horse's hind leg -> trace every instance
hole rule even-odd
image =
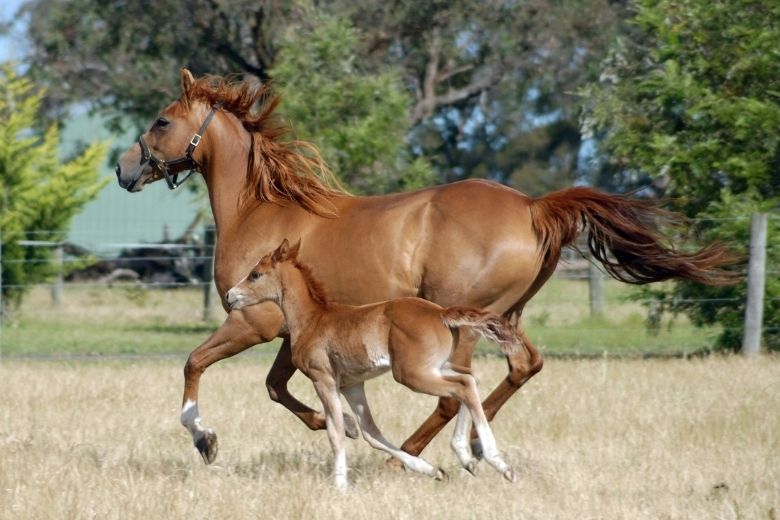
[[[518,390],[534,375],[542,369],[543,362],[541,355],[527,337],[523,329],[518,326],[518,331],[523,343],[516,353],[507,356],[508,369],[509,373],[506,377],[488,396],[482,403],[482,408],[488,421],[492,421],[498,411],[509,399]],[[476,429],[473,428],[471,434],[471,449],[475,456],[483,457],[483,448]]]
[[[374,448],[384,451],[397,459],[409,469],[435,478],[439,480],[444,480],[444,471],[436,468],[422,458],[411,455],[395,447],[384,437],[374,421],[366,398],[363,383],[341,390],[357,418],[366,441]]]
[[[543,365],[542,356],[530,341],[519,323],[519,319],[509,319],[517,328],[522,341],[521,347],[513,354],[507,356],[508,369],[509,373],[499,385],[485,400],[482,405],[486,416],[491,421],[498,411],[515,392],[527,382],[530,378],[541,370]]]
[[[190,354],[184,369],[185,382],[182,403],[181,422],[191,434],[194,442],[205,463],[209,464],[215,460],[218,451],[217,438],[213,430],[204,426],[198,410],[198,393],[200,377],[209,365],[234,355],[258,343],[269,341],[275,337],[281,325],[278,314],[262,313],[257,306],[243,310],[230,312],[225,322],[202,344]],[[244,311],[250,309],[253,314],[249,317]]]

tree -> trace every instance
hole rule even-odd
[[[58,155],[59,131],[55,124],[42,131],[38,131],[39,113],[43,92],[35,89],[31,80],[17,75],[12,65],[5,64],[0,70],[0,230],[2,234],[2,290],[3,312],[7,312],[12,305],[19,303],[27,285],[43,281],[51,273],[49,248],[27,247],[19,243],[20,240],[61,241],[65,236],[72,217],[105,186],[107,181],[100,181],[98,167],[105,158],[106,148],[104,144],[92,144],[84,152],[68,161],[62,161]]]
[[[398,118],[406,124],[408,145],[413,155],[430,159],[440,183],[478,175],[509,183],[535,194],[572,183],[578,172],[577,153],[580,143],[574,92],[593,74],[624,12],[623,2],[604,0],[569,0],[565,2],[496,0],[487,3],[475,0],[433,1],[390,0],[359,2],[331,0],[314,3],[319,11],[349,19],[359,32],[350,52],[353,68],[364,76],[385,74],[388,67],[396,69],[397,81],[412,99]],[[149,99],[172,99],[177,95],[178,69],[185,65],[196,73],[244,73],[262,80],[275,79],[290,32],[311,27],[311,10],[304,1],[234,0],[131,2],[114,3],[95,0],[27,0],[19,16],[27,16],[31,71],[37,79],[59,87],[51,90],[47,107],[60,108],[71,102],[86,102],[113,115],[130,115],[140,127],[160,108]],[[298,111],[294,123],[316,132],[324,127],[308,120],[311,112]],[[306,85],[309,69],[297,70],[297,85]],[[312,132],[309,137],[320,146],[329,147],[325,137]],[[380,170],[397,168],[384,163]]]
[[[299,137],[317,142],[326,161],[336,174],[351,188],[362,193],[377,193],[421,187],[428,184],[432,175],[429,165],[422,159],[412,160],[405,146],[404,135],[408,126],[406,114],[412,101],[401,85],[397,71],[387,66],[374,73],[367,72],[354,58],[362,35],[349,21],[309,8],[304,26],[290,28],[279,43],[277,64],[270,71],[284,98],[281,110],[290,121]]]
[[[776,58],[780,42],[780,5],[775,2],[755,0],[639,0],[631,31],[615,46],[602,72],[602,82],[584,91],[589,104],[584,123],[586,130],[604,134],[603,149],[622,170],[641,170],[654,178],[657,193],[672,200],[672,206],[690,216],[707,219],[699,224],[703,240],[719,239],[732,243],[739,253],[746,253],[748,218],[752,211],[777,211],[780,205],[780,61]],[[687,313],[695,324],[718,323],[724,326],[718,345],[737,349],[741,336],[745,284],[727,288],[704,287],[678,282],[674,287],[650,292],[665,299],[665,309]],[[771,348],[780,350],[780,284],[770,275],[767,287],[765,342]],[[769,248],[769,265],[780,265],[780,250]],[[780,223],[773,218],[769,236],[777,236]]]

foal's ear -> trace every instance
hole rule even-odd
[[[186,94],[194,83],[195,81],[194,77],[190,71],[186,68],[182,68],[180,71],[180,79],[181,93]]]
[[[273,253],[271,258],[273,263],[276,263],[287,259],[289,248],[289,243],[286,237]]]
[[[297,259],[297,258],[301,244],[301,239],[299,239],[296,243],[289,248],[286,256],[287,258],[288,259],[293,260]]]

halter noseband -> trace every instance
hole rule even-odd
[[[189,144],[186,149],[184,155],[175,159],[167,161],[157,158],[151,151],[145,142],[142,134],[138,140],[141,150],[141,165],[147,163],[162,174],[165,179],[169,189],[173,190],[182,184],[192,175],[194,171],[200,171],[200,164],[191,156],[202,140],[202,137],[211,121],[217,112],[222,106],[224,102],[221,101],[213,105],[210,112],[191,139]],[[180,172],[190,169],[186,176],[180,181],[177,179]]]

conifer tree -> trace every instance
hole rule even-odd
[[[98,168],[105,159],[107,148],[104,143],[94,143],[81,153],[69,160],[62,160],[59,153],[60,138],[58,126],[52,125],[42,131],[39,127],[41,101],[44,93],[29,80],[17,74],[11,64],[5,64],[0,69],[0,228],[2,243],[2,291],[3,313],[18,304],[29,285],[43,281],[53,273],[49,260],[51,248],[24,246],[20,241],[60,242],[64,239],[72,219],[106,184],[108,180],[100,181]]]

